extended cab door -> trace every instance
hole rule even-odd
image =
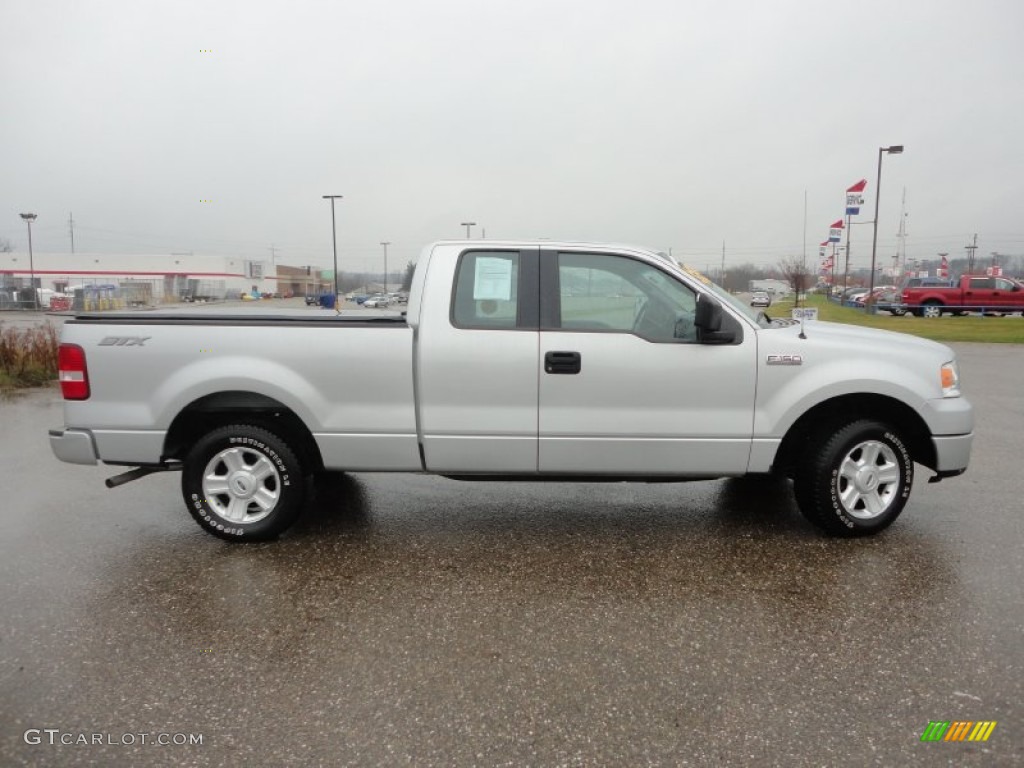
[[[730,315],[727,319],[739,331],[736,343],[717,345],[699,343],[693,321],[698,293],[671,271],[625,254],[544,251],[541,255],[542,302],[540,348],[539,468],[546,473],[722,476],[744,473],[749,465],[756,377],[756,335]]]
[[[963,292],[963,305],[971,307],[991,307],[1000,303],[996,295],[994,277],[968,277],[968,283]]]
[[[417,334],[415,363],[419,428],[425,468],[438,473],[533,473],[537,471],[538,334],[538,248],[468,247],[460,253],[454,245],[443,245],[431,257],[422,292],[423,305]]]

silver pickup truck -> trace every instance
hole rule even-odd
[[[910,336],[835,324],[771,320],[663,255],[633,247],[547,242],[437,242],[421,252],[406,312],[389,314],[360,310],[338,315],[315,309],[286,312],[142,312],[79,316],[64,325],[60,355],[65,428],[50,431],[52,450],[64,462],[137,467],[106,482],[111,487],[159,470],[181,470],[184,501],[195,520],[212,534],[237,542],[273,538],[288,528],[302,509],[308,480],[318,470],[434,473],[459,479],[637,481],[692,480],[772,473],[792,478],[797,504],[809,521],[832,535],[852,536],[876,533],[900,515],[912,488],[915,462],[934,471],[933,481],[965,471],[973,437],[972,405],[960,394],[958,365],[949,347]]]

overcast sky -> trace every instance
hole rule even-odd
[[[969,238],[978,232],[979,253],[1024,254],[1024,4],[1017,0],[892,0],[851,3],[785,0],[765,2],[484,0],[278,2],[4,0],[0,6],[0,236],[22,251],[28,244],[20,212],[34,211],[33,246],[41,252],[69,251],[68,218],[74,212],[76,251],[152,254],[185,251],[267,258],[273,244],[282,263],[327,265],[331,259],[330,207],[323,194],[336,194],[340,268],[363,269],[379,264],[382,240],[392,241],[388,256],[404,263],[432,240],[464,236],[463,220],[491,238],[548,238],[627,242],[659,248],[700,266],[718,261],[724,240],[728,263],[771,263],[803,251],[805,192],[809,259],[843,210],[845,189],[862,178],[870,180],[860,221],[872,219],[878,147],[903,143],[906,152],[884,158],[878,254],[892,257],[905,188],[909,256],[962,255]],[[853,265],[864,266],[870,259],[871,226],[853,228]]]

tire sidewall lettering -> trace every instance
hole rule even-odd
[[[274,537],[288,526],[301,509],[303,488],[292,479],[302,474],[301,466],[287,441],[276,434],[256,425],[238,424],[211,431],[198,442],[187,459],[183,487],[186,505],[193,517],[209,532],[221,538],[236,540],[244,539],[263,540]],[[251,451],[269,460],[278,474],[279,500],[269,516],[251,524],[242,524],[224,519],[214,511],[202,490],[202,470],[214,455],[228,448]],[[256,434],[245,434],[250,431],[265,434],[266,438]]]

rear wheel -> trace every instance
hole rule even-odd
[[[304,472],[296,454],[283,439],[268,430],[250,425],[238,424],[215,429],[200,439],[186,457],[183,468],[182,489],[185,502],[194,519],[211,534],[232,541],[255,541],[275,538],[292,524],[301,512],[304,492]]]
[[[927,302],[921,309],[922,316],[930,318],[940,317],[942,313],[942,306],[939,302]]]
[[[913,485],[913,462],[903,441],[889,425],[873,420],[863,419],[816,433],[808,443],[795,474],[794,491],[802,514],[813,524],[832,535],[851,537],[877,533],[892,523],[903,510]]]

